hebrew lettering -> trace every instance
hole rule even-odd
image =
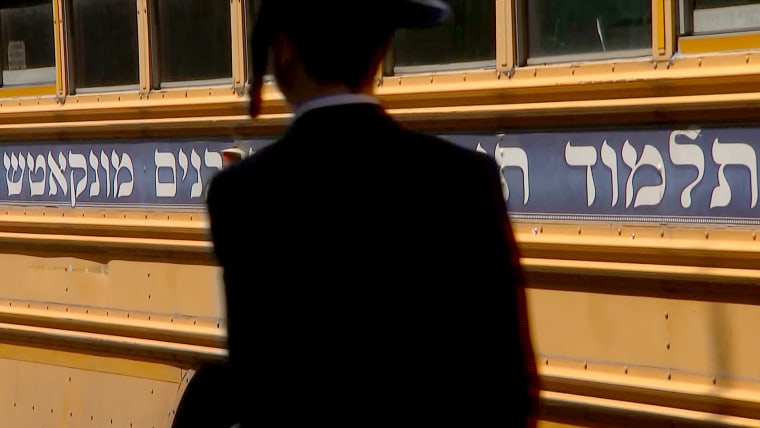
[[[596,148],[591,146],[572,146],[569,140],[565,146],[565,161],[570,166],[577,166],[586,167],[586,184],[587,206],[591,206],[595,200],[596,190],[591,167],[597,163],[597,155]]]
[[[6,152],[3,156],[3,162],[6,172],[6,181],[8,188],[8,195],[17,195],[21,194],[23,183],[23,177],[26,167],[26,162],[23,155],[20,152],[18,157],[13,152],[9,158]]]
[[[127,153],[123,153],[120,160],[116,150],[112,151],[111,160],[112,165],[115,169],[114,176],[114,197],[117,198],[130,196],[133,191],[135,174],[132,159]],[[119,183],[120,172],[123,170],[129,174],[129,181],[124,180],[120,185]]]
[[[100,183],[98,171],[99,171],[99,164],[97,155],[91,150],[89,156],[89,160],[90,166],[94,172],[94,182],[90,185],[90,189],[89,196],[92,197],[98,196],[100,193]]]
[[[495,157],[499,166],[501,171],[509,167],[516,167],[520,169],[523,175],[523,205],[527,204],[529,197],[529,189],[530,191],[529,178],[528,161],[527,154],[524,150],[518,147],[501,147],[497,144],[495,151]],[[503,187],[503,191],[505,200],[509,201],[509,187],[503,172],[501,178]]]
[[[654,146],[649,145],[645,145],[640,159],[637,160],[638,156],[636,149],[626,140],[622,149],[622,157],[624,162],[631,170],[626,185],[626,207],[629,207],[635,195],[634,207],[658,205],[664,197],[666,182],[665,168],[661,154]],[[649,185],[643,186],[636,192],[634,192],[633,183],[634,177],[637,171],[643,166],[650,166],[656,169],[660,173],[661,183],[657,185]]]
[[[602,164],[610,170],[612,195],[611,204],[612,207],[616,206],[618,199],[618,175],[617,153],[615,152],[605,139],[600,150],[601,154]]]
[[[191,198],[201,197],[203,193],[203,185],[201,173],[201,159],[197,152],[192,148],[191,155],[191,164],[195,169],[197,173],[197,178],[196,182],[192,184],[191,193]]]
[[[701,148],[696,144],[679,143],[675,140],[680,136],[686,137],[690,140],[695,141],[698,137],[701,131],[699,130],[678,130],[671,132],[669,140],[669,149],[671,161],[676,165],[683,166],[694,166],[697,170],[697,177],[683,189],[680,198],[681,206],[685,208],[690,208],[692,201],[692,191],[696,185],[700,183],[703,177],[705,164],[704,154]]]
[[[110,165],[109,158],[105,151],[101,150],[100,160],[101,162],[101,167],[105,172],[105,178],[104,183],[106,183],[106,196],[110,196],[111,192],[110,169]]]
[[[221,153],[217,152],[212,152],[206,149],[204,155],[204,162],[206,166],[211,168],[215,168],[222,171],[223,166],[223,162]]]
[[[717,207],[725,207],[730,203],[732,196],[731,188],[726,178],[724,169],[728,165],[738,165],[746,167],[750,173],[751,199],[751,207],[754,208],[757,202],[758,194],[757,160],[755,151],[749,144],[739,143],[721,143],[718,138],[715,138],[712,148],[712,155],[715,162],[719,164],[718,177],[718,184],[713,190],[710,204],[710,208]]]
[[[28,180],[30,189],[30,196],[39,196],[44,195],[45,189],[45,184],[47,176],[47,166],[44,155],[38,154],[35,161],[33,154],[27,153],[27,163],[29,170]],[[40,180],[35,180],[33,176],[41,176]],[[38,171],[42,170],[41,175]]]
[[[58,161],[57,163],[51,152],[48,152],[48,156],[47,160],[50,170],[48,195],[50,196],[58,194],[58,186],[60,186],[63,195],[68,195],[68,183],[63,173],[65,172],[67,167],[66,158],[63,153],[59,152],[58,157]]]
[[[88,182],[87,177],[87,171],[88,167],[87,160],[84,155],[73,153],[70,150],[68,157],[69,161],[70,187],[71,191],[70,196],[72,208],[76,206],[76,199],[85,191]],[[83,171],[83,176],[75,182],[75,171],[78,169]]]
[[[154,156],[154,161],[156,165],[155,182],[156,195],[159,197],[174,197],[177,192],[177,179],[174,153],[168,152],[160,152],[156,149]],[[159,171],[163,168],[171,169],[172,181],[168,182],[160,182],[159,177]]]
[[[187,175],[188,171],[188,158],[184,151],[180,149],[178,153],[178,164],[180,168],[182,171],[182,176],[181,180],[184,181]]]

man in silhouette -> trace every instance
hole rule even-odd
[[[259,114],[262,80],[270,53],[276,82],[295,114],[282,139],[216,174],[207,200],[215,253],[223,270],[228,326],[229,361],[238,384],[242,426],[322,422],[334,426],[434,424],[524,426],[534,423],[536,381],[520,267],[496,166],[492,158],[398,125],[373,95],[374,79],[396,28],[431,25],[445,18],[449,9],[441,0],[324,1],[262,0],[252,35],[253,82],[250,93],[252,118]]]

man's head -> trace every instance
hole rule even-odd
[[[360,0],[261,0],[250,43],[253,62],[253,80],[251,90],[251,116],[257,116],[260,108],[260,91],[271,49],[275,75],[279,88],[289,100],[295,98],[294,94],[306,85],[343,88],[352,92],[361,92],[370,87],[376,72],[396,28],[434,25],[447,17],[449,12],[448,6],[440,0],[387,0],[376,2]]]

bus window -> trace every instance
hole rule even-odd
[[[527,19],[527,28],[520,29],[528,38],[520,44],[527,54],[526,63],[530,64],[644,56],[651,55],[652,49],[651,0],[590,0],[578,1],[556,0],[523,0],[520,4]]]
[[[679,8],[679,35],[678,46],[681,53],[690,54],[703,53],[717,51],[729,51],[758,49],[760,41],[760,0],[680,0],[678,4]]]
[[[396,33],[391,51],[383,73],[387,75],[417,72],[483,68],[494,68],[496,55],[495,36],[495,2],[491,0],[454,0],[450,2],[452,16],[443,24],[432,28],[411,29],[399,29]]]
[[[760,0],[701,0],[687,1],[681,0],[682,6],[682,34],[690,34],[697,35],[760,30]]]
[[[53,8],[50,0],[25,2],[17,6],[0,6],[0,29],[2,60],[2,86],[29,86],[55,83],[56,78],[55,69],[55,48],[53,18]]]
[[[153,24],[154,46],[154,68],[159,74],[153,78],[160,88],[193,84],[230,84],[232,80],[231,15],[230,1],[188,0],[158,0],[155,4]]]
[[[137,89],[139,81],[137,17],[137,8],[135,0],[70,0],[69,21],[69,31],[73,70],[73,86],[77,92],[88,92],[86,88],[94,88],[99,91],[108,90]]]

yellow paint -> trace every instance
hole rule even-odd
[[[181,379],[181,369],[173,366],[118,358],[71,352],[5,344],[0,343],[0,358],[85,370],[102,373],[107,373],[167,382],[179,383]]]
[[[36,97],[50,95],[55,95],[56,91],[56,85],[41,85],[37,86],[18,87],[4,88],[0,88],[0,98]]]
[[[66,95],[66,78],[64,72],[65,68],[64,66],[66,53],[65,50],[65,42],[63,22],[64,21],[63,6],[63,0],[53,0],[54,28],[55,55],[56,77],[56,83],[53,91],[62,97]]]
[[[683,37],[679,39],[679,51],[684,54],[702,54],[729,51],[733,51],[756,50],[760,48],[760,33],[746,33],[742,34],[729,34],[710,36],[705,36]]]
[[[658,55],[664,55],[666,48],[666,37],[665,14],[665,0],[652,0],[651,3],[653,19],[653,24],[652,33],[655,53]]]
[[[553,422],[543,420],[539,420],[537,424],[537,428],[579,428],[584,427],[581,425],[574,425],[570,424]]]
[[[137,0],[138,27],[137,25],[138,34],[139,77],[140,91],[144,93],[148,92],[152,85],[151,64],[150,31],[148,5],[147,0]]]
[[[231,47],[232,57],[232,77],[235,85],[241,85],[245,83],[246,79],[246,60],[247,56],[245,48],[246,44],[246,34],[247,34],[245,18],[244,7],[241,0],[233,0],[230,5],[232,38],[231,36],[232,49]]]

